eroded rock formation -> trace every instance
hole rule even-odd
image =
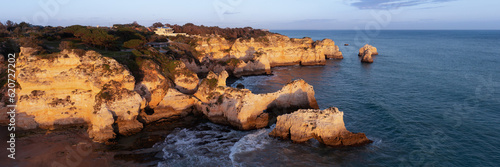
[[[203,79],[195,96],[199,101],[196,106],[198,111],[202,112],[207,118],[216,123],[231,125],[243,130],[248,130],[266,127],[272,119],[277,115],[290,112],[300,108],[318,108],[314,93],[313,87],[302,80],[298,80],[291,82],[286,85],[279,91],[273,93],[261,94],[253,94],[249,89],[238,89],[225,86],[225,80],[228,75],[225,71],[220,74],[209,73],[206,79]]]
[[[65,50],[59,53],[48,55],[34,55],[32,48],[22,48],[17,61],[17,81],[20,86],[18,94],[17,111],[17,127],[23,129],[32,129],[37,127],[46,128],[51,128],[56,125],[65,125],[90,123],[89,134],[97,141],[104,141],[115,136],[112,125],[116,122],[118,132],[123,135],[132,134],[142,129],[143,124],[137,121],[138,112],[145,107],[145,102],[139,94],[134,91],[135,80],[128,70],[113,59],[104,57],[94,51],[72,50]]]
[[[174,119],[183,117],[187,115],[193,111],[194,106],[196,99],[192,95],[188,95],[184,94],[173,88],[169,88],[168,91],[159,104],[153,109],[149,111],[145,111],[140,113],[140,120],[145,123],[151,123],[156,121]]]
[[[173,86],[170,80],[162,75],[159,65],[150,60],[147,59],[142,61],[141,71],[143,76],[139,82],[135,86],[134,90],[139,93],[143,97],[144,97],[146,101],[149,108],[154,109],[160,102],[166,94],[168,89]]]
[[[359,49],[358,57],[359,55],[361,59],[361,62],[369,63],[373,63],[373,60],[372,55],[378,55],[377,48],[367,44],[365,46]]]
[[[312,109],[301,109],[290,114],[278,116],[276,126],[269,135],[283,139],[289,139],[295,142],[304,142],[313,138],[324,144],[331,146],[358,146],[370,143],[373,141],[367,139],[364,133],[353,133],[348,131],[345,127],[343,119],[343,113],[336,108],[332,107],[324,110]]]
[[[199,80],[198,76],[193,72],[188,69],[185,64],[181,61],[172,61],[169,66],[169,71],[172,76],[177,89],[182,93],[191,94],[196,92],[197,87]]]
[[[206,72],[210,71],[219,72],[225,70],[236,76],[249,75],[270,74],[270,67],[294,65],[325,65],[327,58],[342,59],[342,54],[339,50],[338,46],[330,39],[325,39],[321,41],[314,41],[310,38],[297,39],[277,34],[270,34],[262,37],[247,39],[247,40],[240,38],[233,42],[227,40],[221,37],[216,36],[204,37],[200,37],[196,46],[196,50],[205,56],[199,57],[199,61],[208,63],[213,62],[234,63],[233,67],[229,66],[203,65],[209,68],[189,66],[190,69],[196,72]],[[241,62],[235,61],[230,59],[242,60]]]
[[[73,50],[65,50],[61,52],[48,55],[37,55],[29,48],[21,48],[21,52],[17,61],[17,72],[19,87],[17,107],[16,126],[21,129],[46,128],[52,129],[60,125],[87,124],[89,136],[99,142],[104,142],[114,138],[119,135],[130,135],[141,131],[146,124],[164,120],[180,118],[190,113],[202,114],[215,123],[230,125],[243,130],[247,130],[265,127],[275,119],[277,115],[294,111],[300,108],[318,108],[312,86],[301,80],[290,82],[277,92],[264,94],[253,94],[250,90],[226,87],[226,79],[229,75],[225,70],[217,74],[210,72],[206,78],[199,82],[197,76],[192,72],[180,61],[172,61],[170,65],[161,67],[151,60],[142,60],[140,68],[143,74],[137,83],[127,67],[110,58],[105,57],[93,51]],[[237,61],[234,69],[243,69],[247,66],[256,66],[264,71],[268,71],[270,66],[258,66],[254,63],[266,61],[266,54],[254,57],[250,62]],[[169,72],[166,77],[162,70]],[[2,118],[3,123],[9,118]]]

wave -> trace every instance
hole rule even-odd
[[[197,166],[201,165],[206,166],[232,166],[231,160],[229,158],[228,154],[233,145],[249,132],[244,132],[231,129],[229,127],[218,125],[211,123],[204,123],[192,128],[177,129],[168,135],[163,143],[157,145],[154,147],[163,147],[163,161],[157,165],[161,167],[168,166]]]

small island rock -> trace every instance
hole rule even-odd
[[[367,138],[364,133],[353,133],[348,131],[345,127],[343,119],[343,113],[336,108],[332,107],[324,110],[314,109],[301,109],[290,114],[278,116],[276,126],[269,135],[283,139],[290,139],[295,142],[304,142],[310,139],[314,138],[321,143],[331,146],[339,147],[346,146],[360,146],[373,142]]]
[[[372,55],[378,55],[377,48],[367,44],[365,46],[359,49],[359,53],[358,56],[360,56],[361,60],[361,62],[368,63],[373,63],[373,60]]]

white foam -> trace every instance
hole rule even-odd
[[[163,143],[155,145],[155,147],[162,147],[164,161],[159,163],[158,166],[197,166],[201,164],[204,166],[230,166],[231,162],[228,156],[232,145],[249,132],[242,132],[231,129],[227,127],[210,123],[203,123],[193,128],[187,129],[177,129],[168,135]]]
[[[272,142],[272,140],[268,135],[269,131],[274,128],[274,124],[270,129],[262,129],[258,130],[255,132],[247,135],[242,138],[231,147],[231,152],[229,156],[234,167],[235,166],[239,166],[242,165],[235,161],[235,155],[242,153],[251,152],[257,151],[263,149]]]

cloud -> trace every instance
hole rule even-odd
[[[456,1],[454,0],[344,0],[347,1],[355,1],[353,2],[349,2],[350,5],[356,7],[360,9],[367,9],[386,10],[395,9],[403,7],[415,6],[423,4],[441,3],[443,2]]]

